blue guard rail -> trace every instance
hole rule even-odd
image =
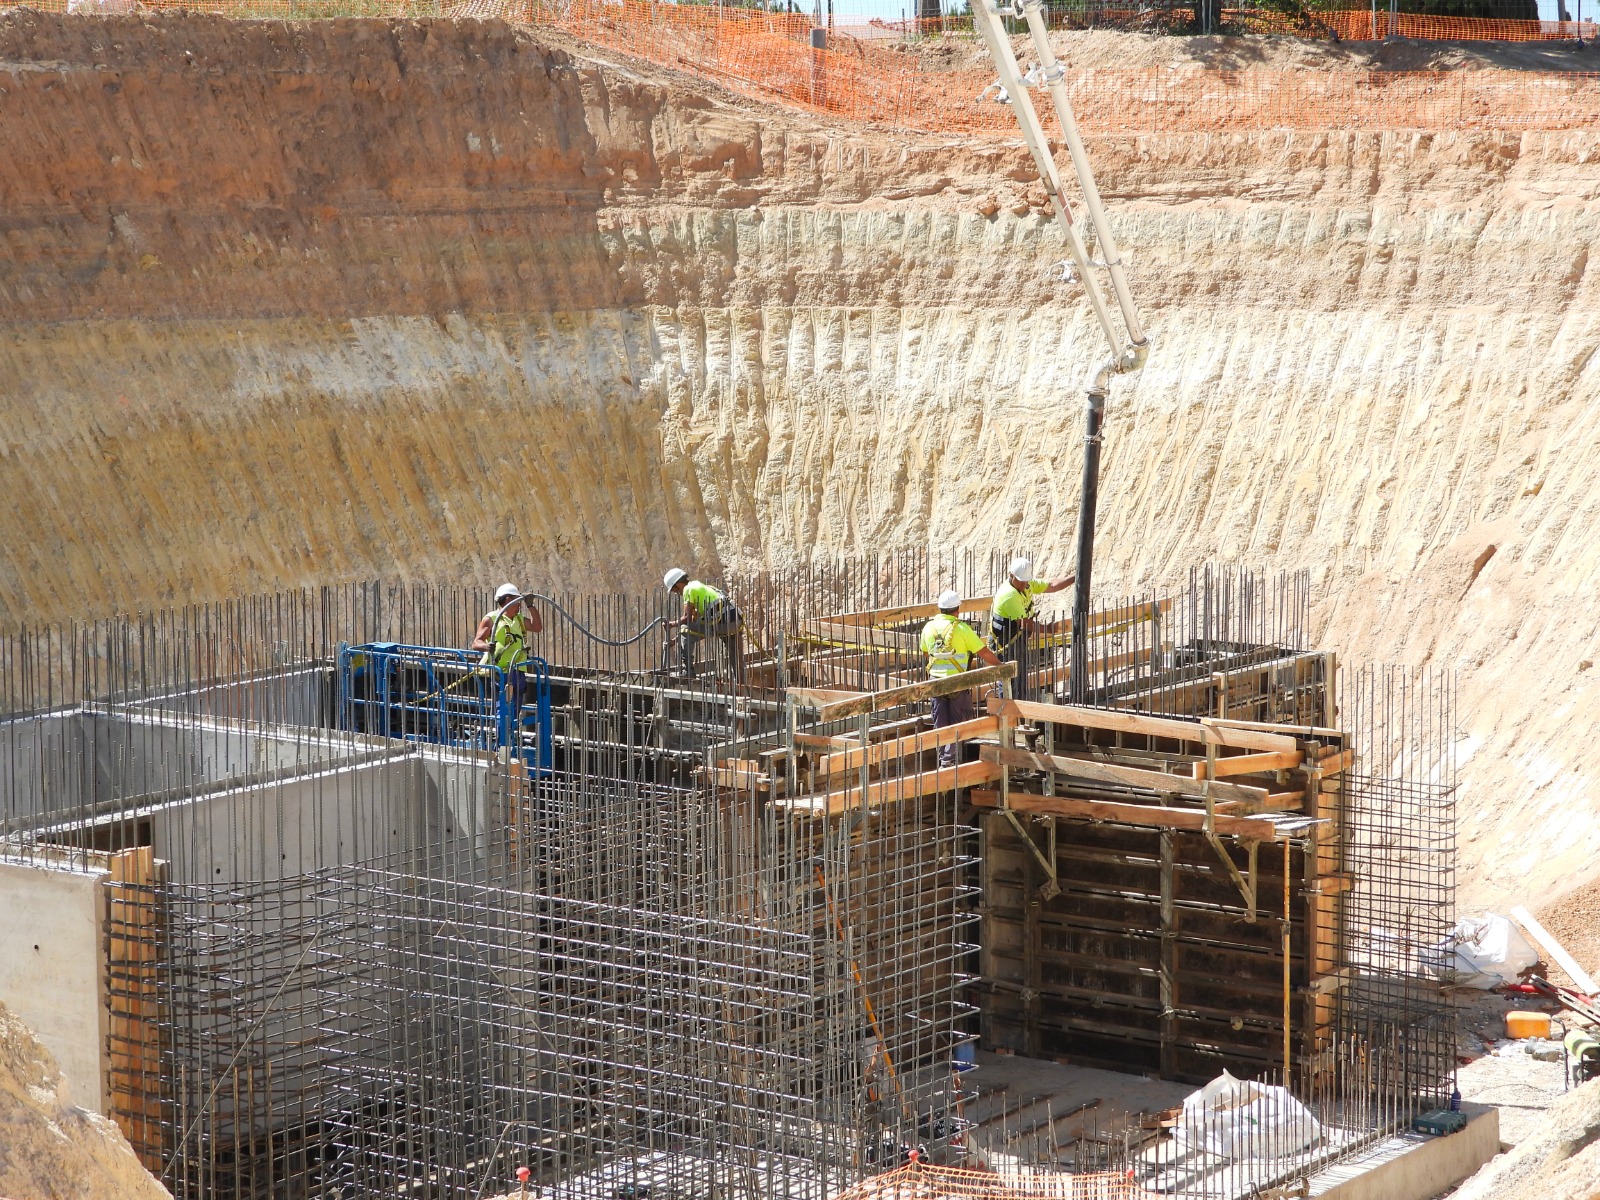
[[[533,657],[518,666],[527,680],[520,708],[515,712],[506,670],[481,664],[478,651],[377,642],[338,646],[337,705],[339,727],[345,731],[488,751],[510,746],[529,768],[543,774],[552,768],[551,687],[548,663]]]

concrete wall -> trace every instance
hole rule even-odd
[[[388,857],[422,845],[426,828],[415,756],[327,769],[270,784],[245,786],[163,806],[149,813],[152,845],[157,858],[168,860],[170,882],[180,885],[267,883],[317,871],[329,866]]]
[[[103,871],[72,871],[39,865],[0,864],[0,1001],[27,1024],[58,1061],[66,1083],[68,1102],[103,1112],[107,1106],[105,1059],[108,1017],[105,1001],[105,959],[103,929],[106,902]]]

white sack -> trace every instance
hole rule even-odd
[[[1439,945],[1423,952],[1420,958],[1427,969],[1447,982],[1482,990],[1514,982],[1539,962],[1538,953],[1510,920],[1497,913],[1462,919]]]
[[[1310,1146],[1323,1136],[1319,1121],[1285,1088],[1238,1080],[1226,1071],[1185,1100],[1173,1138],[1188,1152],[1201,1152],[1232,1159],[1282,1157]]]

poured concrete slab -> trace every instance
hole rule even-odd
[[[1498,1111],[1493,1107],[1462,1102],[1462,1112],[1469,1118],[1466,1128],[1452,1135],[1436,1136],[1407,1132],[1379,1141],[1354,1158],[1311,1177],[1309,1196],[1326,1200],[1426,1200],[1441,1195],[1476,1172],[1500,1151]]]
[[[1175,1107],[1194,1089],[1189,1085],[1146,1076],[1063,1064],[1052,1061],[979,1052],[976,1067],[961,1076],[969,1097],[961,1113],[970,1124],[968,1148],[996,1170],[1026,1164],[1068,1167],[1076,1160],[1078,1147],[1101,1132],[1119,1131],[1138,1122],[1138,1117]]]

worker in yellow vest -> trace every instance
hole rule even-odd
[[[1036,608],[1038,596],[1064,591],[1075,583],[1074,573],[1055,580],[1035,579],[1032,559],[1018,556],[1011,561],[1007,580],[996,593],[992,601],[990,633],[996,648],[1003,659],[1015,662],[1018,668],[1014,683],[1014,695],[1020,699],[1032,699],[1032,678],[1035,667],[1032,640],[1037,634],[1050,632],[1056,625],[1037,621]]]
[[[496,590],[493,607],[481,619],[471,645],[472,650],[483,652],[482,665],[498,667],[504,674],[509,697],[516,712],[520,712],[526,687],[526,677],[520,666],[529,658],[528,637],[542,632],[542,618],[537,609],[526,603],[523,595],[515,585],[506,582]]]
[[[719,590],[698,580],[690,580],[684,570],[674,567],[665,574],[664,583],[670,594],[682,596],[683,604],[680,618],[665,621],[667,629],[677,628],[678,647],[684,676],[691,678],[695,675],[695,650],[699,641],[714,636],[724,643],[735,683],[744,683],[743,632],[742,617],[737,607]]]
[[[928,676],[932,679],[943,678],[969,670],[975,658],[990,666],[1000,665],[1001,659],[959,615],[961,598],[954,590],[945,590],[937,599],[938,613],[924,625],[920,638],[920,646],[928,661]],[[932,725],[937,729],[957,724],[974,717],[976,704],[973,689],[966,689],[932,698]],[[953,767],[956,763],[956,744],[939,747],[939,767]]]

